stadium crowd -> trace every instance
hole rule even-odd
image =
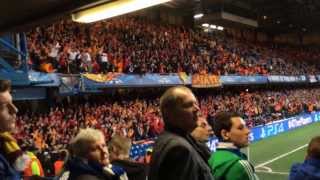
[[[73,73],[85,72],[94,73],[112,72],[135,73],[174,73],[178,72],[195,73],[203,72],[219,75],[237,74],[242,75],[253,75],[280,74],[290,75],[313,74],[319,73],[319,64],[316,60],[320,58],[319,51],[315,49],[301,49],[275,46],[254,42],[243,41],[230,37],[230,33],[209,34],[202,31],[181,26],[177,26],[165,24],[154,23],[140,17],[122,17],[105,21],[101,21],[93,24],[79,24],[68,20],[64,20],[45,27],[38,27],[27,33],[30,56],[29,64],[33,69],[48,72]]]
[[[139,17],[131,17],[127,16],[106,21],[102,21],[89,25],[76,23],[68,20],[64,20],[45,27],[38,27],[27,33],[30,56],[28,63],[33,69],[47,72],[70,73],[100,73],[113,72],[142,74],[147,73],[169,73],[184,72],[188,74],[201,73],[208,73],[218,75],[268,75],[272,74],[283,75],[319,74],[320,64],[316,62],[320,57],[318,49],[300,49],[262,43],[245,41],[233,37],[227,30],[223,32],[207,33],[199,29],[191,29],[186,27],[155,23]],[[71,101],[51,107],[46,113],[19,113],[16,123],[15,138],[23,150],[38,150],[46,175],[54,175],[53,162],[61,157],[49,157],[62,149],[70,148],[70,144],[79,145],[72,139],[79,136],[78,141],[82,141],[81,129],[90,128],[99,130],[93,134],[99,134],[99,138],[93,138],[96,142],[103,140],[110,143],[115,135],[128,138],[135,142],[157,137],[163,132],[165,121],[160,112],[159,95],[161,90],[157,90],[157,95],[149,97],[150,93],[140,90],[117,95],[118,96],[106,97],[95,95],[83,98],[79,101]],[[305,88],[283,89],[277,88],[272,90],[261,89],[231,90],[216,90],[212,92],[205,90],[194,90],[198,98],[201,116],[212,122],[218,113],[229,112],[239,112],[248,127],[267,124],[273,121],[293,116],[302,113],[309,113],[320,109],[320,88]],[[73,159],[75,167],[78,159]],[[100,146],[107,146],[104,141]],[[83,158],[79,151],[78,156]],[[74,147],[73,151],[78,149]]]
[[[129,179],[146,179],[148,174],[149,179],[176,179],[181,176],[187,176],[183,179],[206,179],[211,180],[213,176],[222,179],[226,176],[237,177],[241,174],[241,179],[258,179],[253,166],[248,160],[245,154],[240,153],[240,149],[249,145],[249,138],[250,130],[245,124],[252,126],[260,124],[301,113],[307,113],[320,109],[319,88],[309,88],[262,90],[226,91],[226,93],[206,92],[195,90],[199,94],[197,98],[189,88],[182,86],[170,88],[158,99],[145,97],[134,92],[135,96],[125,93],[132,98],[123,97],[104,98],[100,96],[86,98],[85,103],[77,103],[69,101],[67,105],[53,108],[46,114],[23,114],[16,117],[18,110],[12,101],[9,81],[0,80],[0,128],[0,177],[12,179],[38,179],[45,176],[55,176],[61,179]],[[148,165],[133,161],[129,156],[132,140],[148,138],[158,136],[153,146],[152,155]],[[293,166],[290,178],[301,176],[305,166],[309,166],[318,161],[319,148],[315,148],[319,142],[317,137],[311,141],[308,147],[308,154],[304,163]],[[213,132],[219,140],[216,151],[212,153],[205,143]],[[233,164],[232,171],[226,171],[219,165],[228,166],[228,163],[236,160],[237,164]],[[65,148],[69,153],[59,153],[57,158],[50,157],[54,151]],[[320,176],[315,173],[308,170],[308,176]],[[35,150],[39,151],[38,158],[34,155]],[[193,171],[182,171],[188,167]],[[234,109],[242,114],[233,113]],[[209,121],[204,121],[206,116]],[[253,118],[258,117],[261,121]],[[176,167],[171,172],[172,167]]]
[[[44,114],[22,114],[17,117],[17,139],[21,139],[25,143],[36,146],[37,149],[44,151],[54,151],[66,147],[71,138],[82,128],[89,127],[101,129],[105,136],[107,141],[115,134],[119,134],[130,138],[135,141],[152,138],[160,134],[163,129],[163,125],[162,118],[159,111],[159,99],[147,98],[138,98],[130,100],[120,96],[111,98],[97,97],[97,99],[91,98],[91,100],[83,103],[71,103],[64,106],[58,106],[55,108],[51,108],[49,112]],[[320,89],[314,88],[313,89],[271,90],[263,90],[232,92],[228,92],[215,94],[209,93],[198,95],[200,106],[202,116],[212,119],[218,112],[227,111],[236,111],[242,114],[249,127],[268,123],[272,121],[288,117],[305,112],[311,112],[320,109]],[[130,94],[133,97],[140,96],[135,93]]]

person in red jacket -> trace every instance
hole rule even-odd
[[[65,159],[67,156],[67,151],[61,151],[59,154],[59,156],[58,161],[57,159],[54,163],[54,172],[56,176],[60,174],[63,169]]]

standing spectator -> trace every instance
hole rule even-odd
[[[80,67],[81,67],[83,72],[91,72],[92,68],[92,61],[91,56],[88,50],[84,51],[83,52],[81,55],[81,63]]]
[[[210,136],[214,135],[213,134],[212,128],[208,123],[206,119],[202,117],[201,116],[197,122],[197,127],[192,131],[191,136],[196,140],[199,147],[199,151],[201,155],[206,161],[206,162],[209,160],[211,153],[206,143],[209,141]]]
[[[50,50],[49,54],[48,55],[50,59],[50,64],[51,62],[55,69],[59,68],[58,67],[59,51],[61,47],[59,43],[60,42],[56,42],[52,44]]]
[[[71,156],[66,163],[65,167],[66,171],[62,175],[62,179],[66,178],[74,180],[113,180],[120,179],[120,174],[123,175],[123,170],[119,169],[120,170],[115,171],[109,167],[109,156],[108,151],[103,133],[101,131],[89,128],[82,130],[77,134],[75,138],[71,140],[70,146],[71,152]]]
[[[191,90],[183,86],[179,86],[168,89],[160,99],[160,108],[165,125],[165,131],[160,135],[155,144],[150,165],[149,180],[160,180],[164,179],[169,180],[210,180],[212,177],[210,170],[206,162],[197,151],[198,147],[195,140],[189,134],[196,128],[197,124],[199,108],[197,99],[191,91]]]
[[[76,58],[80,52],[74,48],[73,47],[71,48],[67,51],[68,55],[68,72],[71,73],[76,73],[77,65]]]
[[[249,142],[249,136],[250,130],[246,126],[244,121],[239,115],[235,113],[221,112],[216,115],[213,127],[215,134],[219,141],[216,152],[213,153],[210,158],[209,161],[214,178],[218,180],[253,180],[258,179],[254,171],[254,168],[247,159],[246,155],[240,151],[240,147],[241,148],[248,146]]]
[[[294,164],[291,169],[289,177],[289,180],[302,180],[300,179],[307,180],[319,180],[320,178],[320,136],[317,136],[312,139],[308,145],[307,156],[304,162],[302,163]]]
[[[108,54],[104,52],[101,52],[100,57],[101,69],[103,73],[107,73],[108,71],[109,65]]]
[[[145,165],[141,163],[136,162],[132,160],[130,160],[129,155],[131,147],[131,140],[128,138],[122,136],[116,135],[114,135],[109,143],[110,160],[112,164],[112,165],[116,165],[122,167],[126,172],[129,180],[146,180],[147,173],[146,170],[147,170]]]
[[[193,130],[191,134],[193,138],[202,143],[204,143],[208,142],[209,138],[209,137],[213,135],[213,131],[211,127],[208,123],[206,119],[204,117],[200,117],[198,121],[197,122],[197,127]]]
[[[10,94],[10,82],[6,80],[0,80],[0,179],[6,180],[4,179],[16,180],[20,179],[20,176],[16,169],[18,164],[18,157],[22,155],[22,152],[16,141],[11,134],[15,129],[15,120],[17,111],[18,111],[12,101],[12,97]],[[23,168],[19,170],[23,170]]]
[[[65,159],[66,160],[68,152],[65,150],[64,150],[60,152],[59,151],[58,158],[54,163],[54,172],[55,176],[59,175],[63,169],[64,163]]]

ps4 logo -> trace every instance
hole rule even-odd
[[[316,122],[320,121],[320,113],[316,113],[314,116],[314,121]]]
[[[207,143],[207,145],[212,152],[216,150],[217,142],[218,144],[218,139],[214,138],[211,138]]]

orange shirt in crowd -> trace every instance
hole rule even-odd
[[[62,169],[63,169],[64,161],[62,160],[58,160],[54,162],[54,170],[55,176],[59,175]]]

